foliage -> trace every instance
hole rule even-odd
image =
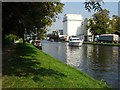
[[[18,37],[17,36],[12,34],[7,34],[9,35],[5,35],[3,42],[4,43],[14,43],[15,39],[16,41]]]
[[[87,25],[87,29],[89,29],[92,34],[95,35],[103,34],[110,33],[112,32],[109,26],[109,19],[110,21],[109,16],[109,11],[105,9],[100,11],[99,11],[92,16],[94,17],[88,20],[89,24]]]
[[[11,2],[12,3],[8,2],[4,2],[2,5],[3,13],[2,11],[3,21],[3,35],[11,33],[16,35],[20,37],[23,37],[23,35],[25,32],[26,30],[29,33],[36,32],[40,32],[38,33],[42,34],[40,33],[45,34],[47,29],[46,30],[47,26],[48,26],[52,24],[52,22],[54,22],[57,18],[58,14],[62,12],[63,4],[59,2],[13,2],[15,3]]]
[[[101,1],[103,4],[103,0],[87,0],[84,2],[85,6],[85,10],[89,10],[87,11],[91,12],[91,10],[98,11],[102,10],[101,5]]]
[[[112,16],[112,22],[111,20],[112,25],[111,23],[111,28],[112,28],[116,31],[120,31],[120,17],[115,15]]]

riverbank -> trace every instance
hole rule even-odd
[[[120,43],[106,43],[94,42],[85,42],[82,44],[87,44],[98,45],[111,46],[120,46]]]
[[[87,44],[98,45],[111,46],[120,46],[120,43],[106,43],[108,42],[104,43],[100,42],[102,43],[98,42],[83,42],[83,44]],[[69,43],[69,41],[63,41],[61,42]]]
[[[9,50],[9,54],[6,58],[3,58],[3,71],[2,84],[3,88],[105,88],[107,87],[104,82],[98,81],[96,80],[82,72],[59,61],[47,54],[27,43],[23,44],[22,43],[18,43],[11,47],[13,48]],[[12,53],[10,53],[11,50]]]

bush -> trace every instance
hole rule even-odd
[[[6,34],[4,38],[3,36],[3,43],[7,43],[5,44],[11,43],[15,43],[13,42],[19,38],[17,36],[12,34],[8,34],[7,36]]]

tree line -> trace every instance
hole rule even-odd
[[[5,2],[3,3],[2,4],[2,35],[4,39],[5,35],[10,34],[11,34],[15,35],[20,38],[23,38],[24,41],[24,35],[25,31],[28,33],[35,33],[37,32],[39,38],[45,37],[43,36],[45,35],[47,31],[47,27],[51,25],[53,21],[54,23],[55,21],[58,17],[59,13],[61,13],[63,9],[64,4],[63,4],[59,2]]]
[[[53,21],[54,23],[57,18],[58,18],[58,14],[61,13],[62,13],[64,4],[59,2],[60,1],[58,0],[58,2],[3,2],[2,5],[2,38],[4,39],[6,37],[10,39],[17,37],[19,38],[23,38],[24,41],[24,34],[25,32],[30,33],[37,33],[39,38],[43,38],[47,31],[47,27],[51,25]],[[96,1],[98,0],[89,0],[84,2],[85,8],[85,10],[89,10],[88,11],[92,10],[96,11],[101,10],[101,4],[102,0]],[[6,36],[7,35],[9,36]]]
[[[91,32],[93,36],[103,34],[111,34],[115,32],[116,31],[120,31],[120,26],[119,28],[120,24],[120,17],[116,15],[114,15],[110,18],[109,14],[110,12],[108,10],[104,9],[101,10],[92,15],[92,18],[88,19],[88,25],[86,26],[88,31],[89,29],[90,31]]]
[[[5,2],[3,3],[2,4],[2,33],[3,39],[6,35],[11,34],[10,36],[14,35],[16,35],[12,37],[14,37],[23,38],[24,41],[24,36],[25,31],[28,33],[37,33],[39,38],[43,38],[47,31],[47,27],[53,24],[51,23],[56,21],[55,20],[59,17],[58,16],[61,12],[62,14],[64,4],[59,2]],[[119,17],[114,15],[112,20],[109,20],[109,11],[105,10],[102,10],[101,6],[101,2],[103,2],[103,0],[89,0],[85,2],[84,1],[85,9],[86,10],[90,11],[92,10],[97,11],[95,10],[99,11],[93,15],[93,18],[89,19],[89,25],[86,27],[91,31],[93,35],[105,33],[110,33],[114,31],[112,30],[120,30],[120,26],[119,28],[120,22]],[[111,29],[110,27],[111,25]]]

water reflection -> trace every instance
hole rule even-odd
[[[104,46],[89,45],[88,47],[87,45],[87,55],[88,59],[86,60],[89,60],[89,64],[88,67],[90,71],[86,71],[87,73],[91,75],[95,78],[99,80],[103,79],[104,80],[110,85],[114,87],[118,87],[118,47]]]
[[[68,47],[67,45],[67,48],[66,52],[67,50],[66,55],[66,62],[67,64],[75,67],[79,67],[82,62],[82,48],[80,47]]]
[[[91,45],[82,45],[82,47],[70,47],[66,44],[68,43],[54,42],[43,41],[43,51],[47,53],[61,61],[67,64],[77,68],[78,69],[83,71],[90,75],[99,80],[101,80],[101,79],[105,81],[110,85],[113,87],[118,87],[118,57],[119,53],[118,49],[120,50],[118,47],[107,46]]]

